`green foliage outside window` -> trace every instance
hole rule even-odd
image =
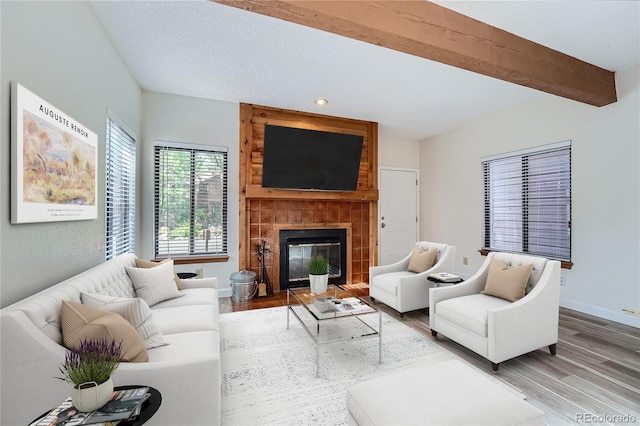
[[[156,237],[156,256],[163,257],[181,255],[215,254],[226,253],[226,188],[227,152],[156,146],[155,163],[156,177],[155,175]]]

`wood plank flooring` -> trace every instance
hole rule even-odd
[[[550,356],[547,347],[502,363],[496,376],[525,393],[528,401],[545,412],[545,420],[548,425],[587,424],[610,424],[617,425],[640,424],[640,329],[628,326],[567,309],[560,308],[559,339],[556,356]],[[221,299],[221,313],[286,305],[286,292],[280,292],[269,298],[259,298],[246,303],[236,303],[230,299]],[[429,326],[428,309],[406,313],[403,318],[394,310],[376,301],[376,307],[432,339]],[[490,363],[485,359],[439,334],[438,342],[446,348],[479,368],[491,371]],[[368,284],[355,284],[347,286],[358,296],[368,299]]]

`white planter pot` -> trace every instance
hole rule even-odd
[[[106,403],[110,398],[114,388],[111,377],[107,381],[99,385],[94,382],[90,382],[80,385],[81,389],[76,388],[74,387],[72,391],[72,400],[73,406],[82,412],[89,412],[94,411],[106,404]]]
[[[310,282],[311,292],[317,294],[325,293],[327,289],[328,278],[328,274],[320,275],[313,275],[309,274],[309,278]]]

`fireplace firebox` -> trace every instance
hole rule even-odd
[[[328,262],[329,284],[345,284],[347,273],[347,229],[293,229],[291,230],[280,230],[279,236],[280,246],[280,260],[279,264],[280,290],[309,286],[309,261],[316,256],[323,256]]]

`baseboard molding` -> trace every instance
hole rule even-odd
[[[219,289],[218,290],[218,296],[219,298],[232,297],[232,290],[230,286],[229,288]]]
[[[587,304],[573,300],[561,299],[560,302],[560,306],[569,309],[598,317],[634,327],[640,328],[640,318],[629,315],[621,311],[619,312]]]
[[[638,328],[640,328],[640,317],[636,317],[625,313],[621,311],[615,311],[573,300],[567,299],[560,299],[560,306],[569,309],[594,316]],[[464,279],[468,279],[471,275],[458,272],[454,272]]]

